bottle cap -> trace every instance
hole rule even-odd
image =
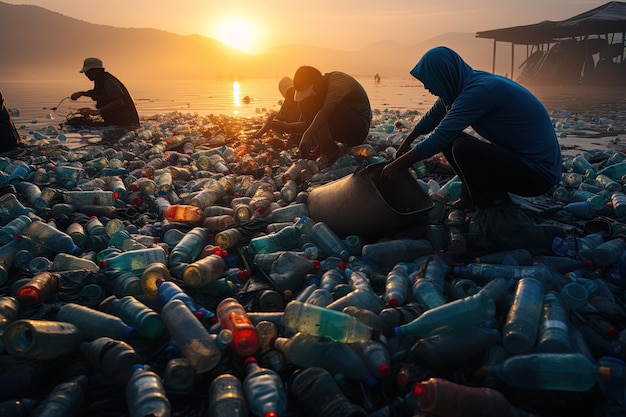
[[[248,365],[250,363],[257,363],[257,361],[255,357],[251,356],[245,359],[245,365]]]
[[[390,307],[398,307],[399,303],[399,300],[397,298],[393,297],[388,300],[388,303]]]
[[[414,396],[418,397],[422,395],[423,395],[424,390],[423,383],[421,382],[415,383],[412,389],[412,392]]]
[[[402,327],[398,326],[394,328],[394,334],[399,337],[402,337],[402,333],[401,328]]]
[[[391,369],[390,365],[386,363],[383,363],[378,366],[378,370],[379,374],[383,377],[387,377],[391,375]]]
[[[124,330],[124,337],[127,338],[135,338],[137,335],[137,331],[131,326],[127,326]]]

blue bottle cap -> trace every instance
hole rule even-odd
[[[75,256],[78,256],[82,254],[83,252],[82,248],[76,245],[75,244],[71,251],[71,254]]]
[[[396,326],[394,329],[394,334],[399,337],[402,337],[402,332],[400,326]]]
[[[136,329],[131,326],[127,326],[124,330],[124,337],[127,338],[134,338],[137,336],[137,332]]]
[[[458,266],[454,266],[452,271],[454,275],[456,275],[460,274],[461,269],[462,268]]]

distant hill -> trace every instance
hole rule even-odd
[[[150,79],[275,78],[292,74],[299,65],[315,65],[322,71],[341,70],[357,75],[368,76],[378,73],[385,77],[405,77],[423,53],[433,46],[446,45],[458,51],[474,68],[491,70],[492,45],[488,40],[475,38],[474,33],[449,33],[412,45],[402,45],[395,42],[382,40],[357,51],[345,51],[302,45],[284,45],[259,55],[250,55],[231,48],[216,40],[198,35],[184,36],[154,29],[121,28],[94,24],[62,15],[37,6],[0,3],[0,80],[69,80],[74,78],[85,57],[94,56],[100,57],[111,72],[126,80]],[[495,72],[504,73],[508,71],[510,52],[502,54]]]

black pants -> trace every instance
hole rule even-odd
[[[548,191],[554,185],[527,166],[517,154],[503,148],[475,138],[468,134],[462,133],[443,153],[454,170],[466,187],[473,203],[478,207],[489,207],[510,202],[509,193],[527,197],[538,196]]]

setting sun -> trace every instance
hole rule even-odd
[[[259,37],[258,28],[254,23],[247,19],[240,17],[229,17],[220,20],[212,29],[213,37],[233,48],[250,53],[257,52]]]

